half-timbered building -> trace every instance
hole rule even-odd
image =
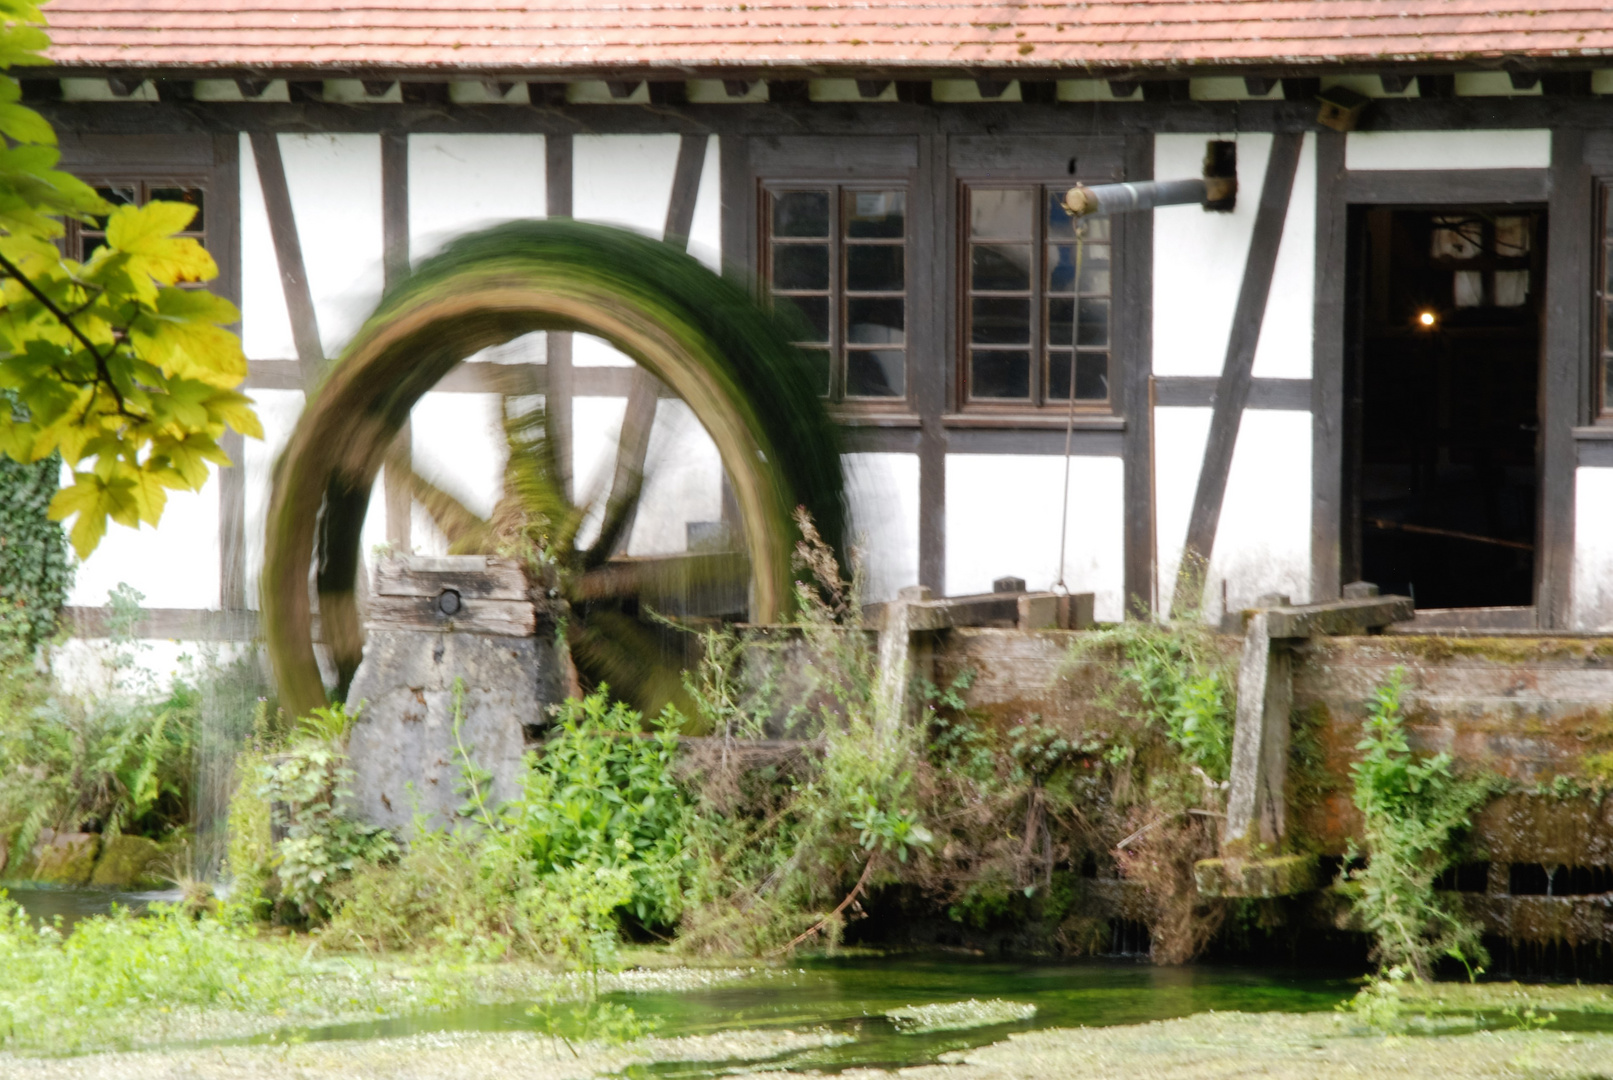
[[[985,591],[1003,574],[1095,593],[1098,618],[1170,608],[1185,552],[1207,565],[1202,611],[1212,621],[1266,593],[1323,601],[1357,578],[1414,595],[1426,621],[1547,631],[1613,629],[1613,91],[1613,22],[1598,3],[1534,0],[1527,6],[1448,0],[1100,0],[1088,3],[503,0],[53,0],[51,66],[23,71],[26,97],[61,131],[65,163],[116,201],[185,198],[241,312],[250,383],[270,437],[231,450],[236,462],[199,494],[174,497],[158,531],[115,531],[79,570],[73,601],[86,621],[120,580],[145,594],[151,635],[251,636],[269,470],[310,386],[395,277],[456,233],[514,218],[568,214],[661,235],[793,302],[815,329],[810,354],[846,440],[852,505],[877,596],[917,583],[944,595]],[[578,486],[612,453],[627,410],[653,410],[652,481],[629,550],[657,554],[700,543],[725,518],[721,464],[689,414],[600,341],[551,333],[464,364],[414,411],[409,446],[418,470],[453,478],[491,506],[499,472],[498,395],[540,388],[571,430],[563,448]],[[1061,196],[1072,185],[1197,176],[1212,140],[1234,143],[1239,191],[1231,213],[1179,205],[1091,221],[1078,257]],[[372,540],[429,552],[441,539],[396,484],[371,504]]]

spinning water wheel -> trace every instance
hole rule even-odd
[[[732,554],[668,567],[616,559],[641,493],[642,464],[619,461],[607,494],[573,500],[557,464],[554,418],[543,409],[505,412],[510,461],[500,504],[485,521],[435,486],[411,475],[412,491],[459,550],[491,550],[514,539],[541,553],[540,584],[573,604],[565,633],[581,675],[634,693],[620,678],[663,684],[677,672],[655,671],[630,601],[641,592],[676,588],[693,572],[707,583],[748,581],[750,618],[777,621],[790,606],[795,507],[805,507],[825,537],[840,539],[845,517],[839,450],[832,425],[787,327],[746,293],[674,247],[613,228],[555,220],[510,224],[459,239],[390,292],[309,401],[276,467],[268,519],[263,587],[264,625],[284,707],[296,716],[327,702],[313,644],[312,576],[325,641],[344,688],[362,655],[363,635],[355,593],[361,567],[360,530],[379,471],[416,402],[466,357],[536,331],[574,331],[600,337],[631,358],[686,404],[719,450],[741,525]],[[578,541],[591,510],[600,524],[588,544]]]

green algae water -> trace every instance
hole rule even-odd
[[[838,1036],[834,1044],[793,1051],[766,1062],[671,1062],[631,1067],[625,1080],[680,1080],[762,1068],[836,1072],[853,1068],[892,1068],[933,1062],[943,1054],[1000,1041],[1012,1032],[1051,1027],[1130,1025],[1209,1011],[1306,1012],[1331,1009],[1354,993],[1357,984],[1347,978],[1277,970],[1213,966],[1157,967],[1130,962],[994,963],[971,958],[894,956],[809,961],[783,970],[760,970],[744,980],[696,990],[607,994],[600,1000],[611,1009],[630,1009],[636,1022],[652,1025],[655,1036],[673,1037],[741,1030],[823,1030]],[[479,1007],[419,1016],[277,1033],[261,1042],[395,1037],[437,1031],[552,1031],[573,1039],[587,1033],[553,1021],[553,1014],[533,1016],[525,1005]],[[961,1028],[921,1029],[886,1014],[894,1011],[972,1001],[982,1005],[961,1011],[991,1019],[994,1011],[1026,1018]]]

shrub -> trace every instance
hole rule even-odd
[[[0,650],[13,651],[22,659],[31,661],[34,648],[51,637],[74,575],[67,554],[66,536],[60,524],[49,519],[47,510],[58,489],[62,466],[59,455],[26,465],[0,455],[0,614]],[[9,402],[0,401],[0,408],[10,408]]]
[[[1368,864],[1350,874],[1358,912],[1376,939],[1375,957],[1384,969],[1403,968],[1419,978],[1428,978],[1436,961],[1443,957],[1453,958],[1472,970],[1488,961],[1477,928],[1434,890],[1435,879],[1454,862],[1456,841],[1471,824],[1471,814],[1489,793],[1486,783],[1456,778],[1448,754],[1425,757],[1411,753],[1401,712],[1405,670],[1397,667],[1369,701],[1364,736],[1356,747],[1364,753],[1352,769],[1354,801],[1362,816]]]

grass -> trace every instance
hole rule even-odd
[[[35,928],[13,902],[0,899],[0,1050],[23,1056],[78,1054],[202,1040],[236,1039],[299,1026],[353,1022],[483,1004],[576,999],[616,989],[674,990],[744,977],[739,969],[673,967],[650,950],[632,950],[624,963],[654,966],[586,976],[532,963],[478,963],[419,957],[388,958],[320,952],[315,938],[262,931],[209,917],[195,919],[177,909],[161,909],[142,919],[123,913],[80,921],[70,935]]]

